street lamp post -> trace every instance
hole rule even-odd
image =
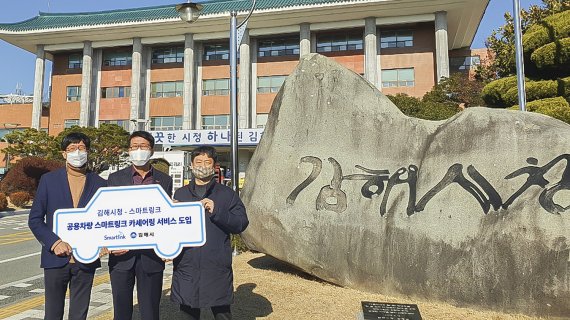
[[[239,50],[239,46],[247,25],[247,23],[255,8],[256,0],[253,0],[251,9],[245,19],[237,26],[237,11],[231,11],[230,16],[230,39],[229,43],[230,59],[230,119],[231,141],[231,152],[232,172],[231,181],[232,187],[235,192],[239,192],[239,183],[238,140],[238,125],[237,98],[237,54]]]
[[[526,111],[526,95],[524,69],[524,62],[522,42],[521,18],[520,15],[520,0],[513,0],[513,13],[514,27],[515,45],[516,63],[517,75],[518,95],[519,109],[522,111]]]

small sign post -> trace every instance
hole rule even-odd
[[[374,302],[362,301],[363,316],[364,320],[422,320],[419,310],[418,306],[415,304],[404,304],[392,303]]]

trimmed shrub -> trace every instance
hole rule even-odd
[[[545,80],[543,81],[526,81],[526,97],[527,101],[531,101],[555,97],[558,95],[558,84],[556,80]],[[516,86],[506,91],[502,96],[504,103],[508,106],[513,105],[518,103],[518,89]]]
[[[570,124],[570,104],[562,97],[557,97],[553,98],[550,98],[533,101],[527,104],[527,110],[533,112],[543,114]],[[520,106],[516,105],[509,109],[518,110]]]
[[[423,104],[421,109],[417,116],[415,117],[428,120],[444,120],[449,118],[461,111],[461,110],[457,104],[445,103],[438,103],[428,102]]]
[[[0,211],[3,211],[7,209],[8,207],[8,201],[6,195],[4,193],[0,193]]]
[[[9,194],[20,191],[26,191],[33,197],[37,188],[40,178],[44,173],[63,167],[64,163],[62,162],[35,157],[28,157],[22,159],[12,167],[10,169],[0,183],[0,191]]]
[[[387,97],[399,108],[401,112],[408,116],[416,117],[421,108],[422,103],[420,99],[403,94],[399,93],[394,96],[388,95]]]
[[[14,205],[21,208],[25,207],[29,202],[31,199],[31,197],[29,193],[25,191],[21,191],[19,192],[15,192],[9,195],[10,200],[12,203]]]
[[[233,234],[231,236],[231,243],[232,249],[234,249],[238,251],[239,252],[245,252],[249,251],[249,249],[241,237],[241,235]]]
[[[517,79],[515,75],[510,77],[502,78],[491,82],[484,87],[482,91],[482,98],[489,106],[502,107],[513,104],[506,104],[504,100],[502,95],[512,88],[516,88],[517,84]]]
[[[527,55],[533,52],[537,49],[560,38],[565,38],[570,36],[570,9],[553,15],[544,19],[541,23],[535,24],[528,29],[523,36],[523,44],[524,50]]]
[[[552,42],[539,48],[532,53],[531,58],[535,65],[540,69],[559,69],[556,71],[567,71],[570,66],[570,38],[565,38],[558,41]]]

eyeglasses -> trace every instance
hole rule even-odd
[[[129,148],[129,150],[135,150],[139,149],[144,150],[151,150],[151,146],[147,144],[143,144],[145,145],[131,145]]]
[[[86,151],[86,146],[82,145],[70,145],[66,148],[66,152],[74,152],[78,150],[82,151]]]

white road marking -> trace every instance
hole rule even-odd
[[[40,253],[42,252],[37,252],[35,253],[34,253],[17,257],[3,260],[0,260],[0,264],[5,263],[22,259],[28,258],[34,256],[42,254]]]

